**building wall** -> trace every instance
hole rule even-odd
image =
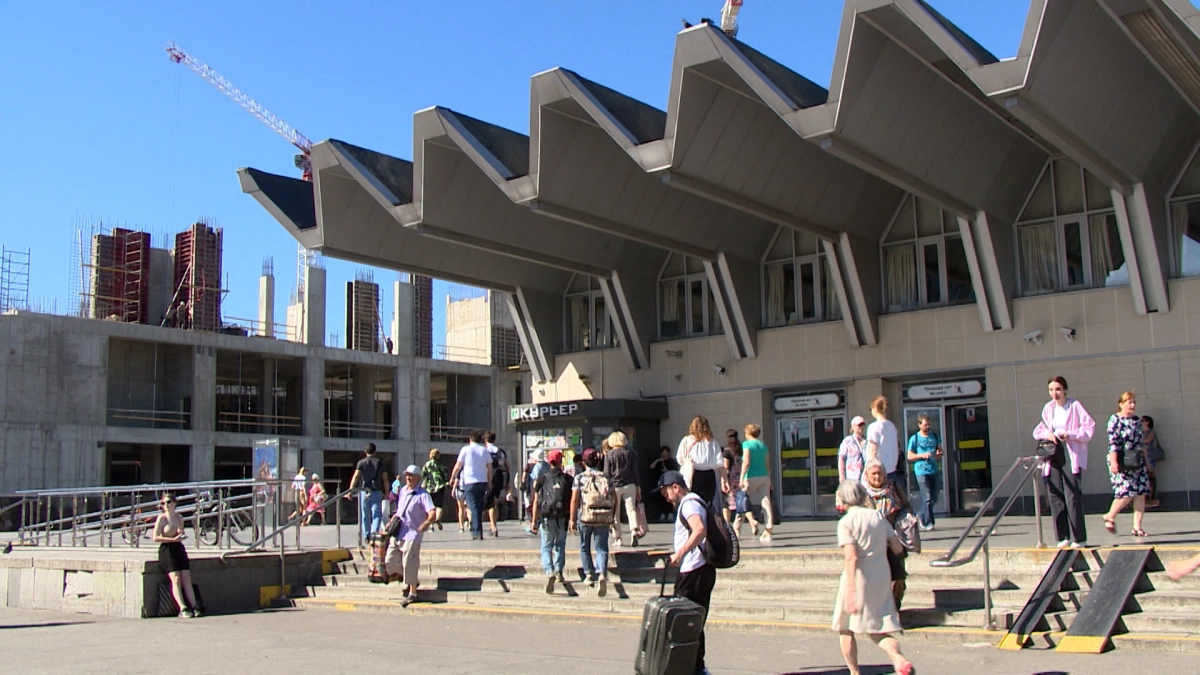
[[[454,360],[485,365],[491,363],[491,339],[492,315],[491,304],[487,295],[457,300],[447,300],[446,309],[446,347],[447,357]]]
[[[1014,330],[983,332],[975,305],[930,309],[879,317],[879,346],[851,348],[841,321],[758,331],[758,358],[733,361],[723,336],[651,344],[651,368],[632,372],[616,349],[558,355],[555,381],[531,385],[534,403],[594,398],[668,397],[670,418],[661,425],[663,441],[673,443],[685,433],[692,414],[707,414],[715,434],[756,421],[771,434],[771,397],[777,393],[845,389],[848,417],[859,414],[869,418],[868,402],[880,392],[889,396],[893,421],[899,420],[900,397],[906,382],[982,376],[986,383],[991,454],[996,482],[1015,457],[1033,452],[1031,432],[1047,399],[1046,380],[1062,374],[1071,385],[1070,394],[1081,401],[1097,421],[1097,434],[1090,447],[1090,467],[1084,482],[1085,491],[1100,498],[1110,492],[1104,462],[1106,423],[1122,390],[1137,390],[1139,413],[1154,416],[1159,436],[1168,453],[1167,470],[1160,474],[1160,490],[1188,499],[1187,492],[1200,490],[1200,474],[1192,474],[1188,449],[1200,430],[1200,422],[1188,416],[1200,406],[1200,278],[1170,280],[1171,312],[1137,316],[1128,287],[1118,287],[1013,299]],[[1063,325],[1077,329],[1077,338],[1069,343],[1059,331]],[[1024,340],[1024,334],[1043,330],[1043,345]]]

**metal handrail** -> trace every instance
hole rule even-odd
[[[983,504],[945,555],[929,562],[930,566],[937,568],[946,568],[963,566],[973,561],[982,550],[983,554],[985,629],[995,630],[991,597],[989,540],[1000,522],[1008,513],[1032,475],[1042,467],[1044,460],[1037,456],[1017,458]],[[1014,475],[1021,476],[991,521],[985,528],[977,529],[977,525],[984,515],[994,504],[998,496]],[[1033,486],[1038,548],[1044,548],[1038,481],[1034,480]],[[966,556],[957,559],[953,557],[972,533],[979,534],[980,539]],[[1024,469],[1019,474],[1018,469]]]
[[[279,526],[274,530],[263,535],[240,551],[226,551],[220,556],[223,561],[231,556],[247,554],[252,552],[268,540],[272,539],[285,531],[289,528],[294,527],[304,520],[310,517],[312,513],[306,512],[296,516],[284,524]],[[322,510],[360,488],[348,488],[336,495],[329,497],[314,510]],[[339,510],[339,521],[340,519],[340,508]],[[285,547],[281,546],[281,551]]]

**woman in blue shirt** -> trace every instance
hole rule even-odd
[[[931,431],[931,417],[923,414],[918,417],[918,431],[909,438],[907,446],[907,459],[914,463],[913,470],[920,493],[921,503],[917,513],[922,530],[933,530],[935,524],[933,510],[939,496],[941,485],[938,460],[943,454],[940,439],[937,434]]]

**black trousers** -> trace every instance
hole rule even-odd
[[[704,607],[706,611],[709,609],[713,587],[715,586],[716,572],[714,567],[706,563],[701,567],[689,572],[679,574],[675,583],[673,595],[677,597],[684,597]],[[698,674],[703,672],[705,668],[705,633],[701,631],[699,639],[699,646],[695,671]]]
[[[709,504],[713,504],[716,500],[719,493],[717,475],[715,470],[711,469],[697,469],[693,471],[692,483],[690,491],[695,493]]]
[[[1071,473],[1069,462],[1061,468],[1050,465],[1049,475],[1044,477],[1044,482],[1049,499],[1056,541],[1070,540],[1079,543],[1086,542],[1087,538],[1084,520],[1081,485],[1082,475]]]

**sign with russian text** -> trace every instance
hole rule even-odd
[[[912,385],[908,390],[908,397],[914,401],[954,398],[971,397],[980,395],[983,390],[983,383],[978,380],[928,384]]]
[[[563,403],[559,404],[531,404],[511,406],[509,410],[510,422],[522,422],[537,421],[562,417],[570,417],[575,415],[579,408],[578,403]]]
[[[838,407],[841,403],[841,398],[839,394],[834,392],[797,395],[779,397],[774,400],[774,410],[781,413],[786,412],[794,412],[814,410],[820,410]]]

